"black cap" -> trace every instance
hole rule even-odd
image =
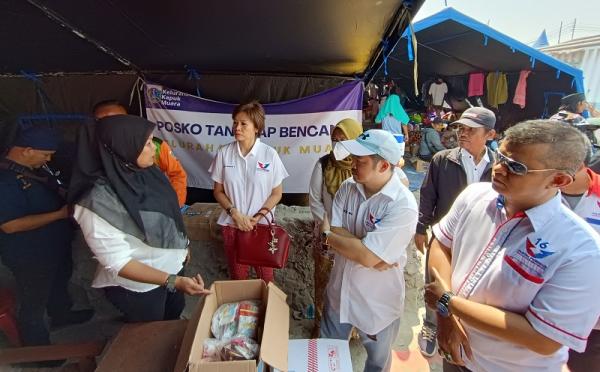
[[[586,98],[584,93],[575,93],[565,96],[561,99],[561,105],[569,105],[576,104],[579,102],[586,101]]]

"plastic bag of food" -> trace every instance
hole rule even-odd
[[[203,352],[202,359],[206,361],[221,361],[221,356],[220,354],[224,344],[225,344],[229,341],[225,341],[214,338],[209,338],[204,340],[203,347]]]
[[[220,351],[220,360],[224,361],[243,360],[249,360],[254,359],[258,357],[259,346],[255,340],[242,336],[233,338],[223,345]]]
[[[247,300],[242,302],[222,304],[214,313],[211,324],[211,330],[215,338],[223,340],[231,339],[236,336],[243,336],[251,338],[256,338],[257,331],[260,312],[260,308],[261,302],[257,300]]]

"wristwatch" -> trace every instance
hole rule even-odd
[[[455,295],[451,292],[448,291],[443,294],[437,302],[437,309],[439,314],[443,317],[448,317],[451,315],[450,306],[450,299]]]
[[[329,245],[328,241],[328,237],[332,232],[330,230],[326,230],[321,233],[322,240],[324,245]]]
[[[227,208],[226,208],[225,212],[226,210],[227,215],[231,216],[232,212],[232,210],[236,207],[232,205],[233,206],[231,206]]]
[[[177,275],[173,274],[170,274],[164,284],[164,285],[166,289],[169,293],[175,293],[176,291],[175,285],[176,281]]]

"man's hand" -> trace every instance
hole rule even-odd
[[[465,366],[463,358],[465,356],[470,360],[472,360],[472,352],[468,338],[465,331],[460,322],[455,316],[451,315],[450,317],[446,318],[438,316],[437,329],[437,333],[438,347],[445,358],[449,363]],[[449,354],[452,357],[445,357],[445,353]],[[465,354],[463,355],[461,350],[461,346]]]
[[[426,234],[422,234],[416,233],[414,237],[415,244],[417,249],[423,254],[425,254],[425,247],[429,239],[427,233]]]
[[[193,277],[187,277],[177,276],[175,283],[175,288],[179,291],[189,295],[197,296],[202,295],[206,295],[212,293],[211,291],[204,288],[204,283],[202,277],[198,274]]]

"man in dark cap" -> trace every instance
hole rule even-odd
[[[87,321],[93,314],[92,310],[70,311],[72,303],[67,290],[67,285],[72,272],[71,249],[72,228],[67,207],[59,192],[60,185],[54,176],[40,169],[49,161],[58,147],[58,137],[54,130],[47,126],[37,125],[22,125],[12,145],[0,160],[0,254],[3,262],[12,272],[16,280],[18,297],[20,304],[17,320],[22,344],[26,346],[50,344],[49,333],[44,321],[44,315],[46,310],[53,326],[60,326]]]

